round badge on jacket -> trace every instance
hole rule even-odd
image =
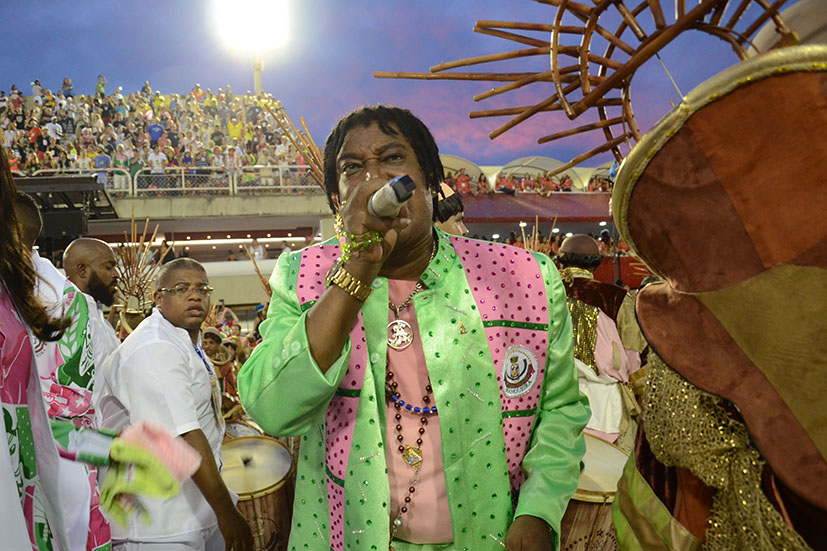
[[[537,381],[538,373],[538,362],[536,357],[530,350],[522,346],[517,345],[508,347],[505,353],[502,366],[503,382],[503,390],[505,395],[509,398],[516,398],[527,394],[532,388]]]

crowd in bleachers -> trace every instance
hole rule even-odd
[[[106,77],[99,75],[93,96],[75,94],[71,79],[65,77],[59,89],[52,90],[35,80],[28,95],[12,84],[10,94],[0,90],[0,128],[3,132],[3,144],[13,172],[32,174],[37,171],[98,173],[98,179],[116,191],[125,191],[140,170],[144,175],[136,187],[151,190],[168,188],[180,171],[202,176],[195,187],[213,191],[228,186],[228,175],[234,175],[240,184],[251,186],[303,186],[309,184],[302,156],[283,133],[274,116],[278,113],[275,99],[270,95],[235,94],[229,85],[214,92],[196,84],[188,94],[163,94],[146,82],[138,92],[124,94],[120,87],[108,94]],[[554,192],[589,191],[612,191],[609,177],[592,177],[585,191],[577,188],[568,173],[551,176],[547,173],[521,174],[503,171],[492,184],[482,172],[476,179],[461,170],[446,170],[446,182],[463,195],[527,192],[548,195]],[[264,167],[256,170],[244,169],[251,166]]]
[[[517,192],[528,192],[547,196],[555,192],[571,192],[575,191],[598,192],[610,192],[612,188],[612,181],[606,176],[593,176],[584,190],[575,186],[571,176],[567,173],[551,176],[549,172],[544,173],[538,172],[527,174],[520,174],[510,171],[501,171],[493,186],[484,173],[480,173],[477,179],[470,177],[462,167],[455,172],[446,170],[446,183],[463,195],[475,195],[499,193],[515,194]]]
[[[221,167],[223,174],[237,172],[241,176],[243,167],[257,165],[279,167],[278,173],[295,185],[304,184],[303,159],[276,122],[276,103],[271,95],[235,94],[229,85],[214,92],[196,84],[188,94],[161,94],[146,81],[140,91],[125,94],[120,87],[108,94],[106,78],[99,75],[95,95],[75,95],[71,79],[66,78],[59,89],[51,90],[36,80],[31,85],[31,95],[25,95],[13,84],[10,93],[0,92],[0,126],[3,131],[3,143],[13,171],[29,174],[42,169],[71,172],[76,170],[117,169],[112,177],[102,170],[98,173],[116,189],[124,187],[128,178],[143,168],[153,176],[161,176],[178,167],[208,174]],[[260,179],[265,186],[274,184],[274,170],[260,170],[250,177]]]
[[[593,175],[590,179],[587,186],[586,191],[593,192],[611,192],[613,187],[613,183],[611,179],[606,175]]]

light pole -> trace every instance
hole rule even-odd
[[[263,62],[259,54],[254,54],[253,59],[254,90],[254,94],[257,96],[261,94],[262,90],[261,76],[263,68]]]
[[[253,68],[254,88],[256,96],[262,92],[261,76],[263,71],[265,54],[284,46],[288,37],[288,0],[213,0],[213,12],[215,28],[223,41],[229,49],[253,55]]]

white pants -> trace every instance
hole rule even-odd
[[[208,529],[165,538],[160,538],[147,541],[135,541],[129,540],[113,541],[112,551],[225,551],[225,542],[219,529],[215,526]]]

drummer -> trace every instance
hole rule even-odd
[[[627,295],[626,290],[616,285],[596,280],[593,273],[603,261],[597,241],[589,235],[575,233],[563,241],[556,259],[561,269],[561,275],[568,298],[568,306],[573,322],[575,364],[578,368],[580,389],[588,396],[592,415],[585,431],[612,443],[616,443],[627,451],[632,450],[636,430],[637,404],[627,384],[631,375],[640,368],[640,358],[637,352],[626,348],[620,334],[619,313]]]
[[[325,149],[325,184],[331,208],[339,204],[344,247],[333,241],[281,256],[270,282],[274,290],[266,322],[261,327],[263,338],[239,375],[239,392],[246,410],[268,434],[302,436],[290,547],[319,551],[353,549],[516,551],[548,551],[559,537],[561,517],[578,481],[584,446],[582,431],[589,417],[585,396],[579,393],[573,362],[571,328],[562,281],[548,256],[450,235],[434,228],[434,206],[444,174],[434,139],[423,123],[407,110],[382,105],[362,108],[342,118],[329,137]],[[407,174],[416,184],[414,195],[396,218],[378,218],[367,213],[368,198],[392,178]]]
[[[147,500],[143,502],[152,519],[151,525],[134,520],[127,531],[112,526],[114,548],[126,551],[151,548],[170,550],[220,550],[227,549],[252,550],[252,536],[246,521],[236,508],[231,495],[221,479],[221,446],[224,430],[219,389],[213,365],[202,348],[200,330],[208,311],[212,291],[204,267],[194,259],[180,258],[166,264],[159,270],[154,298],[157,308],[123,342],[104,365],[105,382],[101,410],[105,427],[119,429],[124,420],[133,423],[142,420],[154,421],[181,436],[201,454],[201,465],[191,480],[183,481],[180,495],[166,501]]]

